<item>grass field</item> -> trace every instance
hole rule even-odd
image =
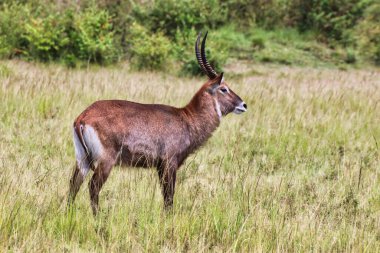
[[[201,78],[185,79],[158,73],[129,73],[127,66],[104,69],[70,70],[57,66],[42,66],[24,62],[4,61],[0,65],[0,252],[87,252],[269,252],[331,251],[380,252],[380,70],[338,70],[268,66],[245,66],[245,71],[239,73],[232,65],[224,76],[232,89],[248,103],[248,112],[241,115],[228,115],[205,146],[189,158],[179,171],[173,212],[165,214],[156,170],[115,168],[100,195],[101,214],[94,219],[91,211],[87,183],[83,185],[72,211],[65,212],[69,180],[75,161],[72,140],[72,123],[76,116],[95,100],[114,98],[150,103],[161,103],[184,106],[205,80]]]

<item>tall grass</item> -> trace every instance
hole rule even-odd
[[[185,105],[205,79],[181,79],[160,73],[132,73],[124,66],[106,69],[69,70],[55,66],[44,66],[14,61],[1,63],[0,113],[0,251],[105,252],[173,252],[188,251],[192,252],[305,251],[360,251],[378,252],[380,248],[380,103],[380,73],[375,70],[352,70],[348,71],[304,68],[246,66],[246,72],[233,75],[233,71],[226,71],[226,81],[248,103],[248,112],[240,116],[232,115],[227,116],[207,144],[198,152],[189,158],[179,172],[173,213],[165,213],[155,169],[115,168],[100,195],[101,214],[95,218],[91,214],[87,184],[83,185],[73,208],[67,212],[65,208],[69,180],[74,164],[74,153],[71,134],[73,119],[94,100],[114,98],[150,103],[162,103],[180,106]]]

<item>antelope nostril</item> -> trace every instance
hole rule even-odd
[[[243,103],[243,106],[246,110],[247,108],[247,104],[245,103]]]

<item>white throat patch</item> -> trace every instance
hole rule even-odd
[[[215,97],[214,99],[215,103],[215,106],[219,119],[223,118],[222,117],[222,115],[219,103]]]

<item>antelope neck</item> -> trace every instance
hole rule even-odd
[[[213,98],[204,93],[204,90],[201,89],[193,98],[188,105],[181,109],[183,117],[189,128],[192,143],[196,145],[200,145],[209,138],[214,130],[219,126],[220,122],[220,118],[217,111],[216,104]]]

